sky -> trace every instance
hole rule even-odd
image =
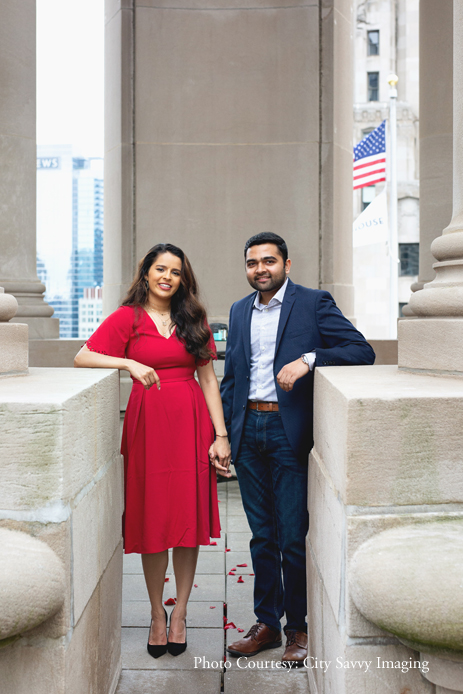
[[[37,0],[37,144],[73,144],[73,155],[103,157],[104,150],[104,0]]]

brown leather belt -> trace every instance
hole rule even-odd
[[[248,409],[266,412],[279,412],[279,406],[277,402],[262,402],[248,401],[247,405]]]

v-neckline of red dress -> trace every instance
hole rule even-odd
[[[159,336],[166,340],[169,340],[173,335],[176,330],[176,324],[174,327],[169,337],[165,337],[165,336],[161,334],[159,329],[155,322],[151,317],[144,307],[143,306],[143,310],[148,319],[149,319],[156,329],[157,333],[158,331]]]

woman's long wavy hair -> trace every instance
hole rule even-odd
[[[149,290],[145,279],[151,267],[159,255],[167,252],[179,258],[182,264],[179,289],[171,298],[171,317],[176,326],[176,336],[185,346],[187,351],[199,359],[208,359],[212,356],[208,346],[210,334],[207,324],[206,311],[199,299],[199,294],[197,281],[188,258],[181,249],[172,244],[158,244],[151,248],[139,264],[138,270],[125,298],[121,305],[134,307],[136,311],[136,324],[138,324],[141,317],[143,308],[148,302]]]

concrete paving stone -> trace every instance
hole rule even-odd
[[[277,667],[277,663],[280,663],[284,653],[285,640],[283,636],[282,646],[272,649],[265,650],[254,656],[247,657],[236,658],[227,653],[226,657],[231,663],[226,672],[234,671],[244,673],[245,680],[251,677],[251,673],[255,673],[258,669],[266,671],[267,675],[275,677],[276,673],[281,673],[282,669]],[[245,635],[252,624],[249,624],[244,633],[238,633],[234,630],[228,630],[229,638],[227,635],[227,644],[232,643]],[[267,690],[253,690],[251,689],[247,691],[263,691],[267,694]],[[225,690],[226,694],[229,694],[226,689]],[[231,634],[235,634],[234,638]],[[251,664],[253,661],[255,665]]]
[[[132,574],[143,573],[141,558],[141,554],[130,553],[132,554],[124,554],[123,559],[123,570],[124,574]]]
[[[132,670],[194,670],[194,657],[203,657],[209,661],[219,661],[223,659],[223,629],[203,629],[187,628],[187,650],[179,656],[174,657],[167,653],[163,656],[157,659],[152,658],[148,653],[146,647],[148,635],[148,628],[131,628],[123,627],[122,632],[122,668]]]
[[[304,667],[297,670],[293,669],[289,671],[285,669],[279,669],[256,670],[248,668],[241,671],[227,670],[224,676],[224,691],[228,694],[256,694],[259,692],[265,692],[265,694],[309,694],[309,689],[307,673]],[[271,651],[258,655],[262,656],[261,661],[270,660],[265,653],[271,653]]]
[[[225,551],[221,552],[206,552],[200,551],[196,571],[196,575],[205,574],[223,574],[225,567]]]
[[[214,538],[210,541],[217,542],[217,545],[207,545],[201,546],[200,552],[220,551],[224,553],[225,547],[225,537],[226,533],[225,532],[226,526],[224,522],[222,529],[221,536],[220,538]]]
[[[188,694],[216,694],[220,691],[221,673],[208,670],[185,671],[175,672],[164,670],[149,671],[139,670],[123,670],[115,694],[171,694],[175,692],[188,692]]]
[[[225,597],[225,586],[224,575],[214,574],[211,575],[203,574],[195,579],[198,588],[193,587],[191,592],[190,601],[196,601],[217,602],[224,601]],[[148,595],[143,575],[139,574],[126,574],[123,578],[123,602],[140,601],[148,601]],[[176,595],[175,577],[172,575],[169,580],[165,585],[163,599],[165,600]]]
[[[249,574],[253,573],[253,569],[250,551],[232,551],[225,554],[226,560],[226,571],[227,575],[232,568],[236,568],[236,574],[239,575]],[[237,565],[243,563],[247,563],[247,567],[240,567]]]
[[[256,620],[253,608],[253,594],[254,582],[252,577],[243,577],[244,583],[240,584],[237,583],[237,577],[227,576],[227,588],[226,592],[227,612],[228,621],[232,622],[239,628],[243,628],[246,633]],[[227,644],[244,635],[232,629],[226,631]]]
[[[245,515],[245,513],[241,499],[242,498],[229,498],[227,502],[227,512],[228,516],[241,515]]]
[[[249,544],[252,537],[252,532],[228,532],[227,535],[227,540],[226,544],[228,548],[232,551],[244,551],[249,550]]]
[[[249,525],[246,518],[244,514],[239,516],[229,516],[227,519],[227,527],[226,525],[227,532],[250,532]]]
[[[211,601],[190,601],[188,605],[187,626],[195,628],[222,628],[223,624],[223,602]],[[132,601],[123,603],[122,608],[122,627],[148,627],[150,619],[150,605],[149,601]],[[173,607],[167,606],[165,608],[169,617]],[[214,609],[210,609],[212,605]]]

